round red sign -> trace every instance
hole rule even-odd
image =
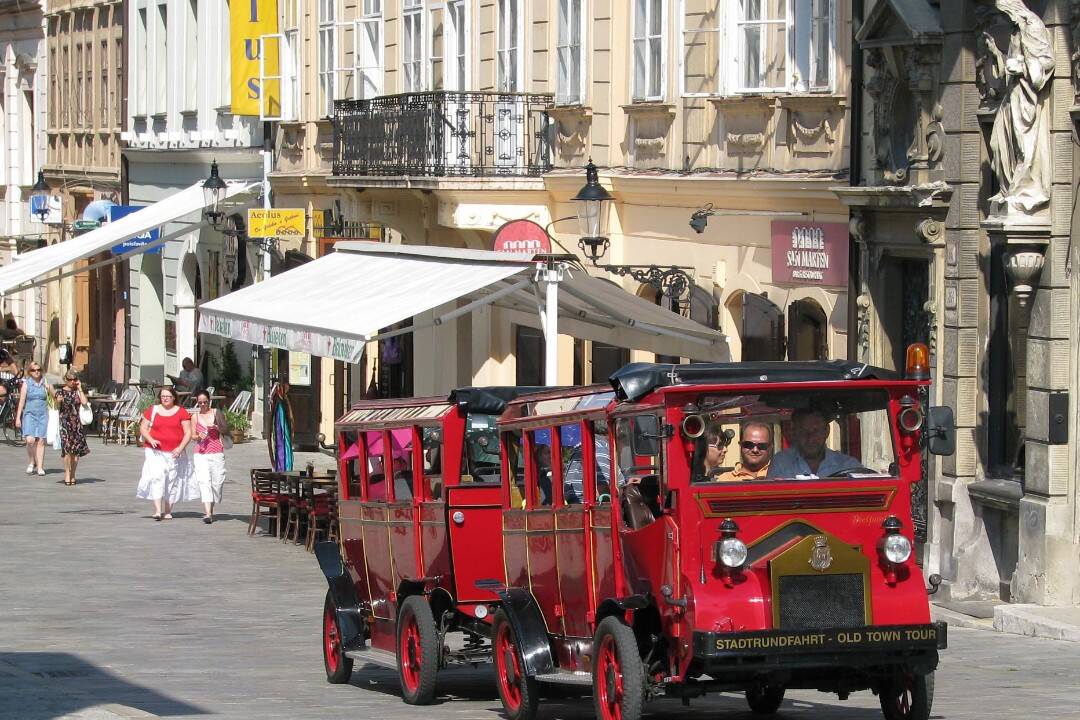
[[[508,221],[495,232],[493,250],[503,252],[542,254],[549,254],[551,250],[550,240],[544,228],[530,220],[521,219]]]

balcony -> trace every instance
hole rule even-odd
[[[374,185],[382,185],[378,178],[424,178],[446,180],[535,178],[552,169],[554,125],[546,110],[554,103],[552,95],[436,91],[385,96],[335,102],[333,176],[346,184],[355,184],[355,178],[371,178]],[[411,185],[440,184],[419,182]]]

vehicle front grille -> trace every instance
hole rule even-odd
[[[863,574],[808,575],[788,575],[779,577],[779,586],[776,590],[779,600],[779,628],[793,630],[861,626],[865,624],[865,607]]]

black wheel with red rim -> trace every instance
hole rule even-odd
[[[783,686],[762,683],[746,689],[746,698],[751,711],[758,715],[770,715],[776,713],[784,698],[785,690]]]
[[[323,630],[323,649],[324,667],[328,682],[335,684],[344,684],[350,680],[354,662],[351,658],[345,656],[335,605],[328,591],[324,605]]]
[[[645,698],[645,675],[643,663],[633,631],[617,617],[608,617],[601,622],[595,635],[593,649],[593,693],[596,716],[600,720],[639,720],[642,714]]]
[[[902,671],[883,684],[879,690],[879,698],[883,714],[886,720],[927,720],[930,716],[934,691],[934,673],[916,674]]]
[[[424,705],[432,703],[435,697],[436,679],[439,662],[440,643],[435,621],[429,604],[424,596],[414,596],[407,598],[400,608],[397,627],[397,661],[403,698],[407,704]]]
[[[494,616],[492,649],[498,690],[505,714],[509,720],[532,720],[536,715],[539,697],[538,682],[524,673],[524,667],[518,642],[509,619],[503,611],[499,610]]]

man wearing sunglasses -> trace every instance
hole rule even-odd
[[[733,469],[721,474],[714,479],[718,482],[745,481],[766,478],[773,453],[772,430],[765,422],[750,421],[742,424],[740,435],[741,439],[739,445],[741,460],[735,464]]]

